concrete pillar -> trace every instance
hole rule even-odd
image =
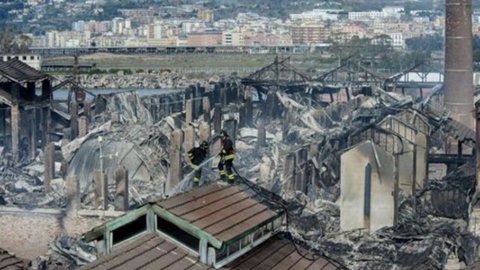
[[[185,153],[186,153],[194,147],[195,143],[195,131],[193,126],[187,126],[185,129],[184,137],[184,141],[183,146]]]
[[[95,114],[98,115],[102,113],[106,110],[106,101],[101,95],[97,95],[95,99]]]
[[[203,112],[202,107],[203,101],[200,86],[197,84],[193,90],[194,94],[193,103],[193,119],[197,119]]]
[[[252,94],[250,89],[247,89],[245,93],[245,115],[246,121],[245,121],[247,126],[253,126],[253,107]]]
[[[229,119],[223,122],[225,123],[223,124],[224,128],[222,129],[226,130],[234,145],[236,144],[237,136],[237,120],[233,119]]]
[[[263,148],[266,144],[266,130],[264,125],[262,124],[264,123],[260,123],[258,126],[257,131],[257,150],[259,150]]]
[[[222,108],[221,104],[215,104],[214,117],[213,122],[214,132],[217,134],[219,134],[222,128],[222,117],[223,119],[222,112]]]
[[[476,146],[475,150],[476,158],[476,181],[477,193],[480,186],[480,102],[475,103],[476,111]]]
[[[220,100],[221,94],[221,92],[219,83],[215,83],[217,84],[214,84],[213,89],[212,101],[214,104],[221,103],[221,98]]]
[[[84,103],[84,111],[83,115],[87,118],[89,124],[94,118],[94,115],[92,118],[91,101],[86,100]]]
[[[5,146],[6,145],[10,144],[6,141],[6,129],[7,131],[6,124],[6,117],[7,119],[6,112],[6,108],[2,108],[1,110],[0,108],[0,135],[2,140]]]
[[[203,114],[204,120],[206,123],[210,123],[211,121],[211,110],[210,101],[209,97],[203,97],[202,102],[203,110]]]
[[[127,171],[125,167],[119,167],[115,172],[115,178],[116,188],[114,206],[115,204],[115,210],[120,211],[127,211],[129,207],[129,197],[128,170]]]
[[[170,166],[168,174],[168,181],[166,186],[167,192],[174,188],[181,180],[183,178],[181,161],[182,163],[181,154],[181,149],[184,139],[184,135],[182,130],[176,130],[172,132],[170,142],[171,143],[170,150]]]
[[[296,168],[297,170],[295,174],[295,188],[297,191],[306,192],[306,184],[308,172],[306,171],[307,165],[307,158],[308,154],[306,149],[302,148],[295,152]]]
[[[199,129],[199,133],[200,141],[210,141],[211,133],[211,129],[210,124],[203,122],[200,125]]]
[[[29,101],[33,101],[35,98],[35,90],[36,92],[35,82],[27,82],[27,90],[25,94],[24,93],[24,98]]]
[[[166,97],[162,100],[163,106],[164,116],[170,115],[171,111],[170,97]]]
[[[50,143],[45,146],[44,160],[44,187],[46,192],[50,192],[51,190],[51,180],[53,180],[55,171],[55,164],[54,159],[55,151],[55,147],[54,143]]]
[[[13,83],[11,86],[11,92],[12,100],[15,102],[19,100],[20,98],[20,88],[21,88],[19,84],[17,83]]]
[[[95,205],[96,209],[108,210],[108,179],[107,175],[98,170],[94,173],[95,192],[94,190],[95,200]]]
[[[42,109],[42,128],[41,126],[42,131],[41,133],[44,138],[44,140],[43,145],[44,145],[48,144],[51,140],[50,136],[51,118],[51,112],[49,107],[46,107]]]
[[[82,137],[87,135],[88,133],[88,120],[86,116],[81,116],[79,119],[79,129],[78,127],[79,133],[79,137]]]
[[[274,119],[276,116],[276,95],[274,91],[269,91],[267,95],[267,97],[265,107],[264,116],[268,119]]]
[[[193,118],[193,103],[192,99],[190,99],[186,101],[185,110],[185,121],[186,125],[188,125],[192,122]]]
[[[78,103],[77,103],[74,101],[73,100],[70,104],[70,110],[69,108],[70,114],[70,126],[72,134],[72,139],[77,137],[79,133],[78,132]]]
[[[11,108],[11,137],[12,153],[14,162],[17,162],[19,159],[19,155],[20,133],[20,111],[19,106],[18,104],[14,104]]]
[[[241,104],[239,108],[239,120],[238,127],[241,128],[246,127],[246,109],[244,104]]]
[[[37,139],[38,141],[37,134],[37,124],[36,113],[36,109],[31,110],[29,121],[30,119],[29,128],[30,128],[29,133],[29,137],[30,141],[29,146],[29,158],[30,160],[34,160],[37,154]]]
[[[44,100],[46,100],[50,99],[51,91],[52,93],[51,81],[48,79],[42,81],[42,99]]]
[[[79,182],[76,176],[68,176],[66,180],[66,186],[67,208],[67,215],[69,215],[76,216],[80,207],[80,196],[79,192],[80,188]]]
[[[228,104],[227,89],[222,87],[221,89],[220,87],[220,103],[222,106],[226,106]]]

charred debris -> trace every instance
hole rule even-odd
[[[211,142],[210,152],[213,157],[219,150],[218,134],[223,128],[231,134],[237,151],[234,165],[239,175],[265,190],[281,196],[288,206],[289,215],[288,234],[311,252],[328,256],[353,269],[444,269],[453,262],[466,266],[478,261],[479,240],[474,229],[476,222],[475,132],[452,118],[450,112],[441,107],[443,90],[435,84],[404,82],[400,73],[386,79],[347,59],[338,67],[314,78],[309,77],[291,66],[288,59],[276,59],[273,63],[245,78],[224,78],[191,86],[182,91],[167,92],[153,96],[141,96],[134,92],[100,95],[86,91],[72,79],[54,84],[54,79],[14,61],[2,64],[0,88],[1,111],[0,136],[2,140],[0,203],[4,207],[67,209],[74,212],[82,210],[128,211],[149,201],[189,190],[192,186],[184,154],[201,140]],[[93,248],[77,239],[63,237],[51,243],[51,255],[48,261],[62,261],[66,265],[82,265],[93,260]],[[203,183],[217,181],[216,159],[204,166]],[[66,99],[54,99],[54,92],[64,88],[71,89]],[[414,71],[426,73],[425,67],[417,67]]]

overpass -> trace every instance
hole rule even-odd
[[[42,47],[34,47],[30,48],[31,52],[45,57],[52,56],[63,56],[82,55],[100,53],[125,54],[194,54],[198,53],[209,54],[302,54],[314,52],[318,52],[327,49],[331,46],[327,44],[321,44],[319,45],[289,45],[267,46],[189,46],[148,46],[144,47],[140,46],[132,47],[84,47],[74,48],[64,47],[60,48]]]

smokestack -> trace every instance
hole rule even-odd
[[[472,47],[472,0],[446,0],[445,39],[445,77],[444,84],[445,94],[444,101],[445,105],[452,113],[452,117],[474,130],[473,105],[473,70]]]

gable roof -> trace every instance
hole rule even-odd
[[[282,216],[284,212],[278,211],[274,211],[250,194],[240,186],[228,186],[217,184],[209,184],[188,192],[180,194],[162,201],[155,203],[159,208],[156,212],[173,223],[191,232],[196,236],[200,231],[203,237],[208,239],[211,245],[219,248],[224,244],[228,244],[243,237],[257,228],[266,224]]]
[[[210,245],[216,248],[220,248],[225,245],[229,245],[267,224],[283,218],[283,210],[274,209],[247,191],[246,187],[213,183],[198,188],[191,191],[179,194],[161,201],[151,202],[137,209],[130,211],[124,215],[108,222],[93,229],[84,235],[86,241],[91,241],[103,235],[106,229],[113,230],[144,214],[149,211],[153,211],[157,216],[173,224],[184,231],[199,239],[206,239]]]
[[[18,83],[27,82],[33,82],[49,78],[51,77],[47,74],[43,73],[16,59],[12,59],[11,61],[5,62],[0,61],[0,76],[4,76],[8,79]]]
[[[160,237],[158,234],[150,233],[133,241],[126,245],[82,268],[83,270],[92,269],[116,269],[120,267],[124,269],[207,269],[207,267],[199,263],[199,259],[192,256],[172,243]]]
[[[198,258],[191,255],[179,247],[158,235],[159,234],[149,233],[132,241],[108,255],[101,258],[81,268],[83,270],[90,270],[101,269],[105,270],[122,269],[185,270],[197,270],[206,269],[211,270],[215,269],[200,262]],[[267,270],[278,269],[313,270],[323,269],[327,270],[340,269],[344,269],[344,267],[337,263],[332,261],[325,257],[316,256],[314,257],[305,250],[299,250],[303,254],[299,254],[291,242],[287,240],[274,236],[262,244],[221,269],[229,270],[258,269]]]

